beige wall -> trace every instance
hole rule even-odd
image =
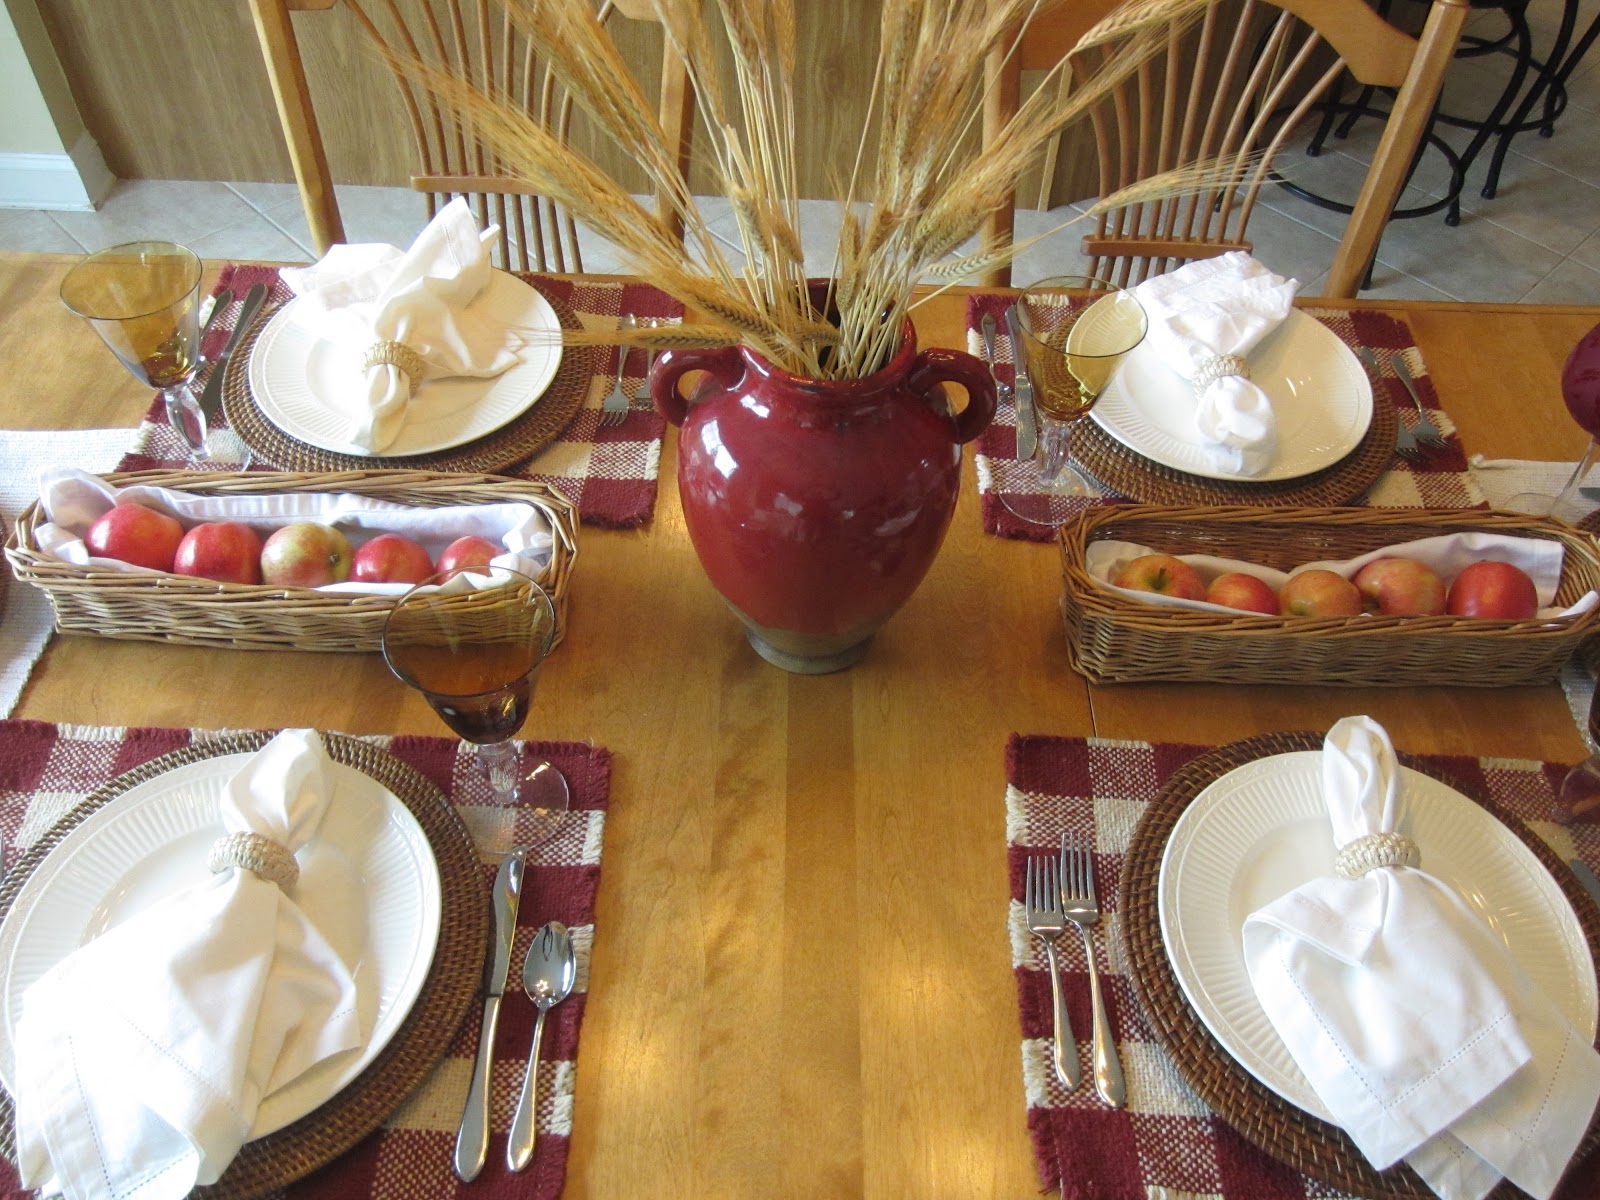
[[[0,10],[0,153],[28,153],[57,154],[70,151],[86,129],[71,95],[67,82],[42,21],[35,0],[7,0]]]

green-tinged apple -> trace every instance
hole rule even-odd
[[[253,529],[239,522],[204,522],[193,527],[184,535],[176,554],[172,570],[179,574],[231,583],[256,584],[261,582],[261,539]]]
[[[110,558],[156,570],[170,572],[184,532],[180,523],[173,517],[138,504],[130,502],[116,505],[92,523],[85,535],[85,542],[92,554],[98,557]]]
[[[1280,614],[1284,615],[1318,617],[1341,617],[1358,615],[1363,611],[1361,594],[1353,583],[1334,572],[1323,569],[1311,569],[1292,574],[1279,591]]]
[[[471,566],[488,566],[495,557],[506,552],[504,545],[474,535],[467,535],[453,541],[441,553],[435,570],[440,573]]]
[[[330,526],[315,522],[295,522],[271,533],[263,545],[260,558],[262,581],[270,585],[313,588],[344,581],[350,577],[352,550],[348,540],[342,532]]]
[[[1473,563],[1460,572],[1450,585],[1446,610],[1450,615],[1482,618],[1518,620],[1534,616],[1538,607],[1536,587],[1530,576],[1513,564],[1486,560]]]
[[[1161,554],[1147,554],[1136,558],[1123,565],[1112,579],[1113,586],[1168,595],[1185,599],[1200,600],[1204,598],[1206,589],[1202,578],[1192,566],[1173,556]]]
[[[1274,616],[1279,615],[1279,602],[1277,592],[1265,581],[1242,572],[1227,572],[1216,577],[1208,586],[1204,597],[1206,601],[1231,608]]]
[[[1419,561],[1402,557],[1386,557],[1372,561],[1361,568],[1352,580],[1362,595],[1364,609],[1386,615],[1421,616],[1441,615],[1445,610],[1447,590],[1444,581],[1433,568]]]
[[[373,538],[356,549],[353,558],[350,579],[361,582],[393,582],[418,583],[434,573],[433,563],[426,550],[416,542],[397,534],[385,533]]]

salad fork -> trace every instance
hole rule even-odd
[[[1051,855],[1034,855],[1027,860],[1025,882],[1025,915],[1028,929],[1044,943],[1051,981],[1053,1062],[1057,1076],[1068,1091],[1076,1089],[1081,1079],[1078,1054],[1063,996],[1055,942],[1065,933],[1067,922],[1063,911],[1056,860]]]
[[[1125,1081],[1104,1004],[1090,930],[1100,919],[1095,887],[1092,856],[1088,846],[1070,844],[1067,835],[1063,833],[1061,845],[1061,901],[1066,920],[1077,927],[1082,938],[1088,967],[1093,1015],[1093,1065],[1096,1090],[1104,1102],[1112,1108],[1122,1108],[1126,1100]]]
[[[630,409],[630,403],[624,388],[624,378],[631,347],[622,341],[619,345],[619,355],[616,378],[613,387],[603,401],[600,422],[601,426],[613,426],[621,423],[626,417]],[[624,314],[619,323],[619,331],[626,331],[635,328],[635,318],[630,314]]]
[[[656,353],[655,347],[647,347],[644,374],[639,385],[634,391],[634,399],[648,407],[651,401],[650,380],[650,374]],[[652,330],[658,328],[662,322],[656,318],[645,318],[637,322],[639,327]]]
[[[1410,395],[1418,412],[1418,421],[1414,437],[1421,446],[1436,449],[1448,449],[1448,443],[1439,428],[1427,414],[1404,354],[1398,350],[1390,353],[1390,365]]]
[[[1412,432],[1402,417],[1397,414],[1396,421],[1397,428],[1395,453],[1399,457],[1415,465],[1423,461],[1423,455]],[[1361,346],[1356,348],[1356,353],[1359,359],[1367,369],[1375,384],[1378,379],[1380,368],[1375,354],[1369,347]]]

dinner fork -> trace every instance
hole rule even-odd
[[[612,389],[603,401],[600,420],[601,426],[614,426],[624,421],[630,409],[630,402],[624,390],[624,379],[630,348],[625,342],[620,342],[616,379]],[[635,318],[630,314],[624,314],[619,323],[619,331],[626,331],[635,328]]]
[[[1448,449],[1448,444],[1441,430],[1428,415],[1403,352],[1393,351],[1390,355],[1390,365],[1410,395],[1418,412],[1418,422],[1414,435],[1420,445],[1435,449]]]
[[[1067,835],[1063,833],[1061,844],[1061,901],[1066,920],[1077,926],[1082,938],[1088,967],[1093,1015],[1093,1066],[1096,1090],[1107,1105],[1113,1108],[1122,1108],[1126,1100],[1125,1080],[1104,1005],[1090,929],[1099,922],[1100,914],[1096,898],[1092,856],[1088,847],[1070,843]]]
[[[1070,1092],[1080,1083],[1080,1068],[1077,1050],[1063,996],[1055,943],[1065,932],[1067,922],[1063,911],[1056,862],[1051,855],[1037,855],[1029,858],[1026,865],[1025,888],[1025,916],[1028,929],[1044,943],[1051,982],[1053,1031],[1053,1062],[1058,1078]]]
[[[1397,429],[1395,453],[1399,457],[1415,465],[1423,461],[1423,454],[1416,441],[1415,437],[1401,416],[1397,413],[1396,418]],[[1380,369],[1376,356],[1370,348],[1363,346],[1356,348],[1357,356],[1367,369],[1374,383],[1377,384]]]
[[[650,375],[656,353],[655,347],[647,347],[644,374],[634,393],[634,399],[648,406],[651,400]],[[656,318],[646,318],[638,322],[640,327],[653,330],[659,327],[661,321]]]

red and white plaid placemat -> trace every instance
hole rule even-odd
[[[1063,1186],[1063,1200],[1335,1200],[1345,1193],[1299,1174],[1259,1150],[1218,1117],[1189,1086],[1140,1012],[1123,954],[1117,882],[1143,810],[1178,769],[1214,746],[1013,734],[1006,748],[1005,821],[1010,892],[1008,924],[1021,1018],[1022,1070],[1028,1124],[1041,1182],[1050,1190]],[[1027,930],[1022,902],[1026,856],[1032,852],[1057,852],[1063,831],[1092,844],[1102,919],[1095,945],[1106,1004],[1129,1087],[1127,1107],[1115,1112],[1101,1104],[1089,1080],[1069,1095],[1061,1088],[1052,1068],[1050,981],[1041,945]],[[1429,764],[1497,803],[1547,836],[1560,854],[1600,865],[1600,823],[1554,826],[1545,819],[1566,766],[1527,760],[1426,755]],[[1089,1063],[1092,1019],[1081,940],[1071,936],[1057,943],[1070,1018],[1083,1063]],[[1590,1200],[1600,1193],[1600,1154],[1569,1176],[1555,1200]]]
[[[1445,413],[1409,326],[1403,319],[1382,312],[1308,308],[1302,311],[1320,321],[1351,348],[1366,346],[1376,351],[1381,367],[1373,402],[1394,404],[1399,419],[1408,426],[1415,423],[1415,408],[1401,381],[1388,365],[1389,351],[1404,351],[1427,410],[1450,441],[1450,450],[1431,453],[1422,465],[1395,458],[1391,467],[1355,505],[1378,507],[1478,507],[1485,500],[1471,474],[1453,425]],[[991,424],[976,442],[975,462],[985,531],[1003,537],[1046,542],[1055,540],[1055,530],[1017,518],[1003,504],[1000,494],[1025,494],[1033,473],[1016,459],[1016,411],[1013,403],[1001,403]],[[981,318],[987,313],[995,318],[998,328],[996,340],[997,376],[1009,383],[1014,377],[1014,357],[1003,314],[1015,297],[1001,294],[975,293],[968,297],[966,319],[968,351],[982,358]],[[1112,495],[1098,503],[1117,503],[1120,498]]]
[[[578,507],[582,522],[603,528],[627,528],[647,523],[653,513],[665,420],[652,408],[635,408],[619,426],[601,427],[600,408],[616,377],[620,347],[598,347],[584,405],[561,435],[533,458],[502,473],[555,486]],[[586,329],[615,330],[623,313],[675,322],[683,318],[683,305],[665,293],[644,283],[592,282],[529,275],[547,295],[566,304]],[[118,469],[184,468],[188,463],[188,447],[166,422],[163,401],[156,395],[142,422],[132,447]],[[292,296],[275,268],[229,265],[222,270],[216,289],[231,288],[236,301],[212,326],[203,349],[209,359],[219,354],[238,315],[240,297],[257,281],[270,285],[270,304],[282,303]],[[633,351],[624,384],[631,397],[644,376],[645,354]],[[201,464],[204,469],[235,470],[239,463]],[[226,426],[224,415],[218,413],[217,424]]]
[[[275,1194],[290,1200],[317,1197],[429,1200],[437,1198],[556,1197],[565,1179],[580,1028],[585,1010],[611,764],[609,751],[580,743],[528,742],[527,754],[554,762],[569,779],[572,809],[553,836],[533,846],[529,853],[512,962],[520,964],[536,930],[550,919],[562,921],[572,930],[578,965],[575,992],[547,1016],[543,1046],[535,1159],[523,1173],[505,1169],[505,1144],[532,1039],[535,1011],[512,980],[501,1008],[494,1063],[489,1155],[484,1171],[472,1185],[460,1184],[450,1166],[475,1054],[482,1006],[473,1003],[458,1035],[437,1067],[379,1130],[326,1166]],[[0,720],[0,833],[8,866],[89,793],[149,759],[220,735],[199,730],[58,725],[34,721]],[[471,748],[460,741],[436,737],[363,737],[416,769],[446,793],[481,844],[515,845],[531,841],[532,814],[488,807],[489,789],[471,757]],[[26,1197],[12,1165],[0,1159],[0,1191]],[[496,867],[483,863],[486,897]]]

